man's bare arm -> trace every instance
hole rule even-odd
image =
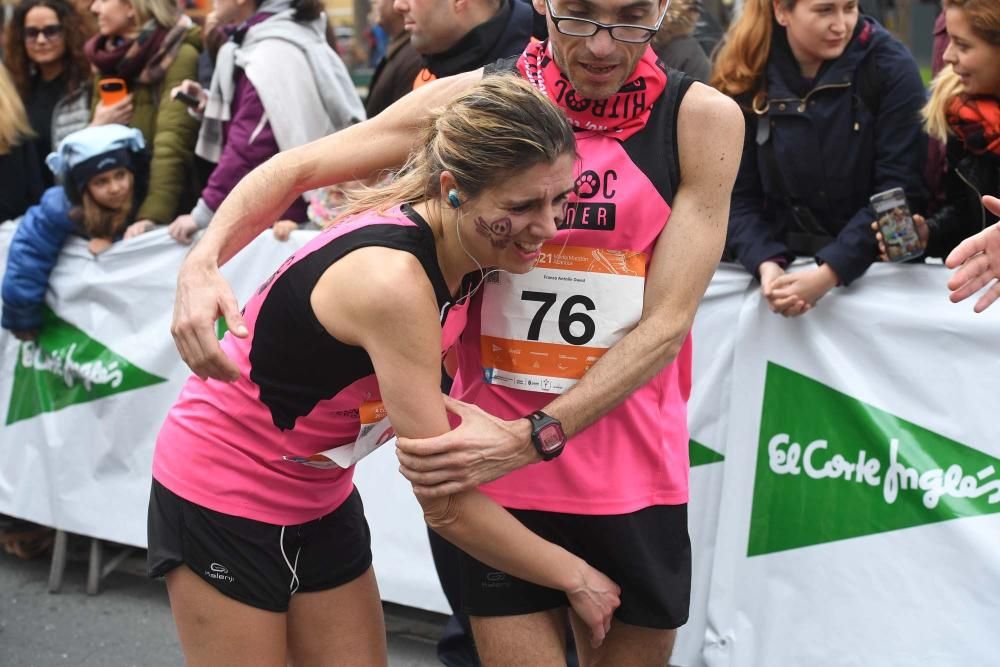
[[[561,421],[568,437],[579,432],[606,414],[653,377],[675,358],[691,327],[696,310],[718,263],[726,237],[731,192],[741,156],[744,122],[740,110],[732,100],[707,87],[696,83],[683,100],[677,125],[682,176],[674,201],[670,221],[658,239],[647,278],[643,314],[637,326],[607,351],[573,388],[551,402],[544,411]],[[463,415],[463,426],[439,438],[417,441],[400,439],[399,456],[404,473],[419,492],[435,496],[484,483],[539,459],[530,441],[530,424],[524,419],[507,423],[481,414],[478,418]]]
[[[482,70],[435,81],[406,96],[374,118],[303,146],[278,154],[248,174],[221,204],[204,235],[186,259],[179,272],[173,322],[171,331],[183,360],[199,376],[233,381],[238,377],[237,366],[223,354],[214,333],[215,319],[224,317],[230,330],[237,336],[247,336],[247,331],[232,290],[219,272],[219,267],[273,223],[303,191],[370,176],[403,164],[431,110],[442,105],[480,79]]]

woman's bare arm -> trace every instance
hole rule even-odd
[[[178,278],[174,315],[171,331],[183,360],[198,376],[233,381],[239,376],[236,366],[222,351],[215,335],[215,320],[223,316],[230,331],[241,337],[246,336],[246,329],[230,286],[219,272],[219,267],[277,220],[294,200],[307,190],[366,177],[402,165],[410,151],[419,129],[427,120],[430,110],[443,104],[479,80],[481,70],[435,81],[406,96],[374,118],[303,146],[278,154],[248,174],[220,205],[204,235],[183,263]]]
[[[364,347],[372,359],[381,395],[396,433],[414,438],[438,435],[450,429],[440,388],[441,329],[433,290],[418,261],[408,253],[382,248],[368,248],[352,253],[328,270],[315,288],[311,303],[321,323],[340,341]],[[565,592],[577,613],[590,625],[594,645],[599,645],[608,629],[613,610],[618,606],[619,587],[578,557],[536,535],[478,489],[451,496],[433,499],[419,497],[428,525],[475,558],[519,578]]]

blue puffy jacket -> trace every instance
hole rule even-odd
[[[788,236],[802,231],[801,218],[816,225],[809,237],[815,244],[812,252],[819,263],[829,263],[845,286],[863,274],[877,255],[877,246],[870,225],[875,217],[868,203],[872,194],[902,186],[914,211],[921,210],[926,197],[922,172],[927,140],[922,131],[920,112],[926,94],[917,66],[907,48],[870,17],[861,16],[851,42],[839,58],[824,64],[814,82],[803,81],[782,29],[776,26],[766,73],[767,105],[759,120],[748,99],[739,100],[746,110],[747,130],[743,156],[731,203],[728,247],[754,276],[761,262],[774,258],[793,259],[801,237]],[[785,184],[776,182],[779,172]]]
[[[8,251],[7,264],[2,287],[2,328],[14,331],[36,330],[41,327],[45,296],[48,286],[50,274],[68,237],[76,231],[76,226],[69,217],[71,206],[62,186],[54,186],[45,191],[39,204],[31,207],[23,217],[15,233]]]

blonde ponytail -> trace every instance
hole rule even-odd
[[[946,113],[952,99],[965,92],[960,77],[954,72],[951,65],[946,65],[936,76],[932,82],[930,98],[922,110],[926,130],[929,136],[943,143],[947,141],[949,130]]]

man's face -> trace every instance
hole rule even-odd
[[[463,37],[451,0],[394,0],[393,6],[403,17],[405,30],[410,34],[410,41],[415,50],[422,55],[432,55],[446,51]]]
[[[616,93],[634,71],[648,45],[621,42],[613,39],[608,31],[603,29],[588,38],[560,34],[549,16],[547,20],[550,41],[556,63],[580,95],[593,99],[608,99]],[[553,11],[558,16],[590,19],[605,24],[622,24],[654,26],[665,4],[657,0],[551,0]],[[536,11],[548,14],[545,0],[533,0]]]

